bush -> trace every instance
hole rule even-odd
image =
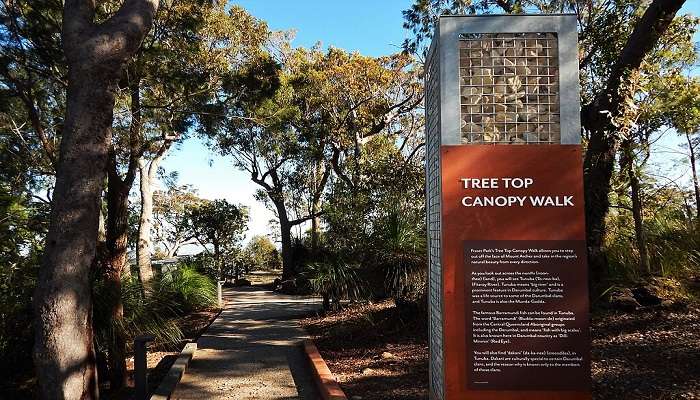
[[[217,288],[214,282],[208,277],[200,273],[194,268],[190,266],[181,264],[178,269],[162,276],[156,287],[157,295],[166,298],[170,298],[176,306],[176,311],[181,314],[203,309],[217,305]]]
[[[98,349],[105,351],[117,337],[131,338],[141,334],[153,335],[157,344],[164,345],[176,344],[182,339],[183,335],[176,322],[176,318],[189,312],[204,309],[216,305],[217,301],[216,287],[210,279],[189,266],[183,265],[175,271],[166,274],[154,284],[151,291],[146,295],[146,290],[136,277],[126,277],[122,280],[121,299],[124,311],[123,321],[112,320],[110,307],[113,303],[102,279],[96,280],[94,288],[94,324]]]
[[[307,265],[304,272],[314,292],[322,296],[324,310],[340,308],[340,300],[345,298],[352,299],[358,299],[361,295],[363,286],[356,271],[357,267],[341,261],[333,261],[331,262],[318,262]]]

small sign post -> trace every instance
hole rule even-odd
[[[428,231],[430,338],[430,399],[465,400],[590,400],[590,351],[587,274],[583,190],[576,17],[572,15],[502,15],[494,16],[441,16],[426,60],[426,187]]]

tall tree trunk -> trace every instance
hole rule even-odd
[[[292,242],[292,237],[291,232],[292,226],[289,220],[285,206],[283,201],[276,201],[273,198],[273,202],[275,205],[277,210],[280,227],[280,232],[282,256],[282,280],[286,280],[291,279],[295,276],[295,272]]]
[[[153,272],[151,262],[151,251],[152,247],[151,236],[153,209],[153,192],[151,184],[151,177],[149,165],[144,159],[139,160],[140,182],[140,194],[141,206],[139,222],[137,249],[137,262],[139,274],[139,278],[144,287],[148,287],[153,278]]]
[[[296,274],[296,269],[294,263],[294,258],[291,232],[292,226],[289,221],[280,219],[280,227],[282,250],[282,265],[283,263],[282,279],[286,280],[294,278]]]
[[[70,71],[65,125],[58,168],[44,256],[39,274],[35,297],[35,341],[34,358],[40,393],[43,399],[94,399],[98,398],[92,326],[91,266],[95,257],[102,190],[114,101],[110,77],[91,77],[95,80],[86,81],[81,79],[87,73],[73,66]]]
[[[635,27],[613,68],[604,89],[596,95],[592,103],[585,106],[582,110],[582,122],[590,137],[584,161],[584,193],[586,210],[587,236],[589,255],[590,275],[593,282],[600,282],[607,273],[608,261],[604,248],[605,230],[605,220],[609,210],[609,195],[617,148],[619,144],[614,119],[620,115],[625,103],[625,99],[620,89],[632,72],[638,69],[645,56],[656,46],[685,0],[653,0]]]
[[[123,276],[130,276],[130,270],[127,261],[128,227],[128,196],[133,183],[133,178],[123,181],[119,176],[115,164],[109,170],[107,198],[107,206],[108,210],[106,236],[107,258],[104,266],[105,270],[105,295],[111,304],[110,316],[112,321],[116,323],[123,320],[123,306],[121,294],[121,285]],[[126,339],[121,331],[115,329],[112,341],[108,343],[109,358],[108,362],[110,385],[110,390],[120,390],[126,383]]]
[[[685,133],[689,149],[689,161],[691,166],[692,176],[694,187],[694,192],[696,204],[696,216],[699,233],[700,231],[700,185],[697,171],[695,150],[689,133]]]
[[[311,223],[311,251],[314,256],[318,254],[319,247],[320,227],[320,218],[319,214],[320,208],[320,199],[314,199],[312,202],[311,216],[312,214]]]
[[[214,256],[217,274],[217,280],[220,280],[219,281],[223,279],[222,270],[222,263],[220,249],[220,245],[218,240],[214,240],[213,242],[214,250]]]
[[[137,249],[137,262],[139,274],[139,278],[146,289],[154,277],[151,261],[153,214],[153,183],[160,164],[171,144],[172,140],[164,137],[164,142],[152,160],[149,162],[144,158],[140,158],[138,162],[140,174],[140,194],[141,206],[139,222]]]
[[[325,189],[330,173],[330,168],[320,160],[316,160],[314,170],[314,187],[311,200],[311,249],[314,256],[318,256],[320,241],[320,224],[321,198]]]
[[[621,167],[627,174],[630,184],[630,194],[632,202],[632,210],[635,232],[635,239],[640,258],[639,263],[639,271],[650,275],[651,271],[649,260],[645,234],[643,224],[643,207],[641,197],[641,187],[638,176],[635,171],[634,162],[634,157],[631,140],[630,139],[623,141],[623,154],[621,158]]]
[[[98,389],[92,326],[91,267],[95,258],[101,201],[114,107],[114,92],[122,67],[136,51],[151,26],[158,0],[126,0],[115,14],[101,25],[94,24],[96,2],[77,0],[66,0],[64,4],[62,41],[68,63],[68,84],[65,119],[48,233],[34,300],[35,336],[34,359],[38,381],[38,396],[43,399],[98,399]]]

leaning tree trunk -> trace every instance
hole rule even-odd
[[[35,336],[34,359],[38,381],[38,396],[43,399],[98,399],[98,389],[92,326],[91,267],[95,258],[101,201],[114,107],[114,91],[123,65],[136,52],[141,41],[151,26],[158,0],[126,0],[117,13],[100,25],[94,23],[96,3],[77,0],[66,0],[64,4],[63,29],[62,40],[68,65],[68,84],[65,119],[48,233],[34,299]]]
[[[138,162],[140,175],[140,192],[141,206],[139,222],[137,249],[137,262],[140,280],[148,292],[148,289],[154,275],[151,262],[153,215],[153,182],[161,161],[172,143],[172,139],[164,137],[164,142],[150,163],[144,158],[140,158]]]
[[[625,105],[625,97],[620,89],[631,73],[639,68],[645,56],[656,46],[685,0],[653,0],[635,27],[611,71],[605,88],[596,95],[593,101],[582,109],[582,123],[590,138],[584,161],[584,195],[585,199],[589,264],[591,272],[590,276],[594,283],[603,280],[607,272],[608,262],[604,247],[605,231],[605,220],[609,210],[609,195],[617,150],[619,143],[615,119],[623,113]]]

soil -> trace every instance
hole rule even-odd
[[[657,308],[648,308],[632,312],[606,311],[596,313],[592,319],[592,364],[593,398],[597,400],[700,400],[700,309],[692,306],[682,311]],[[400,312],[390,300],[372,304],[352,305],[341,311],[303,320],[304,325],[314,339],[322,355],[350,400],[427,399],[428,361],[427,335],[424,326],[425,316]]]
[[[327,315],[300,321],[315,341],[324,359],[347,395],[349,399],[375,400],[398,399],[426,399],[428,383],[428,361],[427,330],[418,314],[399,310],[391,300],[369,304],[357,304]]]
[[[592,370],[594,399],[617,400],[700,400],[700,309],[692,307],[685,312],[649,309],[630,313],[620,312],[607,312],[595,315],[592,320]]]

